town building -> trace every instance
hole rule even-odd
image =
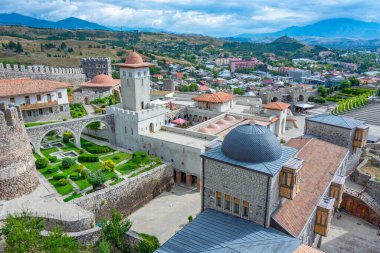
[[[191,222],[195,228],[202,225],[208,229],[215,229],[215,236],[223,236],[225,232],[240,224],[250,227],[249,231],[256,231],[257,236],[249,236],[247,232],[240,234],[245,229],[238,229],[239,233],[234,233],[234,239],[223,241],[223,246],[216,240],[211,240],[212,236],[200,237],[209,242],[207,248],[199,239],[198,231],[202,234],[203,229],[191,231],[187,226],[163,245],[157,252],[189,252],[188,248],[199,248],[198,252],[208,252],[207,249],[214,248],[216,253],[231,249],[241,252],[258,252],[264,248],[269,252],[294,252],[300,244],[316,247],[321,245],[322,237],[327,235],[334,210],[341,203],[346,170],[346,164],[349,154],[348,149],[325,141],[313,138],[293,138],[285,145],[281,145],[274,134],[266,127],[253,123],[240,125],[228,133],[221,144],[215,146],[201,155],[203,159],[202,208],[203,213]],[[264,238],[258,235],[264,235],[275,234],[283,238],[282,244],[278,245],[277,240],[270,236]]]
[[[229,93],[221,92],[216,92],[218,93],[208,94],[203,94],[192,98],[196,103],[196,107],[207,110],[213,110],[219,112],[225,112],[231,109],[234,104],[233,99],[235,95]]]
[[[249,60],[243,60],[235,61],[235,60],[230,62],[230,64],[231,72],[235,72],[240,69],[251,69],[255,67],[257,65],[263,64],[263,62],[262,62],[257,59],[253,57]]]
[[[18,79],[0,80],[0,102],[13,103],[20,106],[25,123],[26,122],[60,120],[70,118],[70,110],[69,103],[72,99],[72,97],[68,95],[68,89],[73,87],[70,84],[61,82],[46,80],[38,80],[27,78],[20,78]]]
[[[120,80],[115,80],[110,76],[105,74],[95,75],[91,80],[81,84],[79,84],[79,88],[74,90],[74,101],[77,103],[81,103],[90,104],[91,101],[98,98],[102,98],[110,96],[116,93],[119,99],[119,92]]]
[[[227,57],[223,58],[216,58],[215,61],[216,66],[226,66],[230,64],[230,62],[235,61],[241,61],[242,59],[243,58],[233,57]]]
[[[311,76],[311,72],[312,71],[308,70],[292,69],[287,71],[288,76],[292,78],[295,82],[301,83],[303,82],[305,78],[309,78]]]

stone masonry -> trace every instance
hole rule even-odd
[[[1,103],[0,106],[0,183],[0,200],[9,200],[31,192],[36,188],[39,183],[32,153],[27,134],[25,129],[20,107],[12,104]]]
[[[107,57],[101,57],[97,58],[83,58],[81,61],[83,72],[86,78],[86,80],[89,80],[99,74],[105,74],[110,76],[112,75],[111,70],[111,59]]]
[[[9,63],[4,67],[3,63],[0,63],[0,79],[8,79],[23,78],[25,77],[33,79],[53,80],[55,81],[71,83],[74,87],[84,82],[85,81],[85,77],[80,68],[60,68],[45,66],[35,66],[13,65],[13,68]]]

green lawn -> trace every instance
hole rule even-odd
[[[33,151],[33,155],[35,158],[36,159],[42,158],[41,157],[38,153],[34,152]]]
[[[64,199],[64,202],[67,202],[72,200],[73,199],[78,198],[82,196],[82,194],[74,192],[73,194],[68,197]]]
[[[117,177],[117,174],[113,171],[111,172],[106,173],[106,177],[107,181],[112,179],[113,178]]]
[[[48,166],[45,168],[39,170],[42,175],[46,178],[48,179],[52,177],[59,172],[59,170],[61,166],[61,164],[57,164],[53,166]],[[53,172],[49,172],[49,169],[52,168],[55,170]]]
[[[102,157],[101,160],[105,161],[107,160],[111,160],[116,164],[117,164],[125,160],[130,158],[132,155],[128,153],[123,152],[120,152],[110,155]]]
[[[30,127],[43,125],[48,124],[59,122],[61,121],[59,120],[57,120],[55,121],[39,122],[35,122],[25,123],[25,127]]]
[[[111,187],[113,185],[115,185],[123,181],[125,179],[123,178],[117,178],[119,179],[115,180],[111,183],[110,182]]]
[[[76,185],[81,189],[79,190],[83,190],[91,186],[91,184],[86,180],[88,179],[79,179],[81,180],[74,181]]]
[[[109,153],[114,152],[114,150],[106,146],[101,146],[87,140],[81,138],[80,140],[81,146],[82,148],[91,153],[95,153],[90,149],[100,149],[105,148],[109,151],[103,152],[99,152],[96,154],[105,154]]]
[[[102,165],[102,163],[100,162],[82,162],[84,163],[80,163],[82,164],[87,168],[92,171],[94,171],[98,169],[101,169]]]
[[[64,152],[70,151],[74,151],[78,154],[80,154],[81,149],[75,146],[73,143],[69,142],[68,143],[64,143],[65,147],[61,148]]]
[[[70,111],[72,118],[79,118],[83,117],[88,114],[87,113],[84,107],[81,103],[77,103],[73,104],[70,104]]]
[[[51,158],[50,154],[55,152],[59,150],[58,149],[57,147],[54,147],[50,148],[41,150],[41,152],[45,157],[49,159],[50,156]]]
[[[68,194],[73,191],[73,187],[69,182],[68,184],[64,186],[60,186],[58,183],[58,180],[50,179],[49,182],[54,186],[58,193],[62,195],[63,196]]]
[[[118,166],[116,168],[120,173],[124,174],[128,174],[134,171],[151,163],[153,162],[157,163],[153,166],[155,167],[161,164],[162,164],[160,158],[153,156],[146,155],[148,156],[144,157],[138,156],[133,158],[126,163]]]

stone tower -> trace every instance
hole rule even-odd
[[[150,78],[149,67],[153,65],[153,64],[145,62],[144,63],[142,58],[139,54],[135,52],[131,52],[126,59],[125,63],[117,64],[120,68],[121,88],[121,93],[123,104],[123,109],[133,111],[137,111],[145,109],[147,105],[150,101]]]
[[[111,76],[112,76],[111,67],[111,59],[108,57],[100,57],[96,58],[82,58],[81,63],[82,68],[87,80],[90,80],[97,75],[101,74],[105,74]]]
[[[31,192],[36,188],[39,183],[31,148],[22,117],[20,107],[13,104],[0,103],[0,200],[9,200]]]

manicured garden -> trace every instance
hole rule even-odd
[[[119,183],[129,178],[136,176],[157,166],[162,164],[161,160],[157,157],[149,155],[145,152],[137,151],[132,154],[124,152],[115,151],[107,146],[101,146],[84,139],[80,140],[82,148],[76,147],[73,142],[72,135],[64,133],[62,137],[52,138],[53,142],[44,137],[45,144],[48,148],[41,150],[42,157],[38,154],[34,153],[36,160],[36,166],[40,173],[47,179],[60,195],[65,196],[64,201],[68,201],[99,189]],[[66,157],[62,159],[58,159],[50,154],[57,152],[61,154],[69,151],[75,152],[77,156],[73,158]],[[63,143],[55,147],[50,147],[54,143]]]
[[[87,115],[87,113],[84,107],[81,103],[77,103],[73,104],[70,104],[70,111],[72,118],[79,118],[83,117]]]

